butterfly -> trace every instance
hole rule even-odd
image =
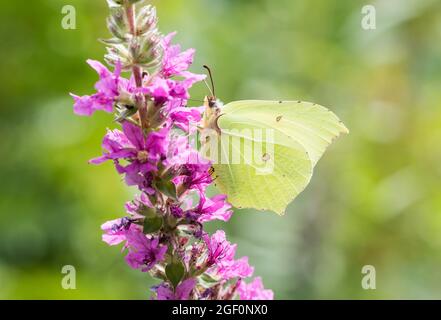
[[[216,175],[216,184],[220,191],[228,196],[228,200],[235,208],[253,208],[259,210],[272,211],[280,215],[284,214],[288,205],[303,191],[310,181],[315,166],[329,145],[341,134],[350,132],[340,119],[332,112],[326,108],[317,104],[303,101],[270,101],[252,100],[236,101],[224,105],[216,98],[210,68],[203,66],[208,69],[212,83],[212,95],[205,97],[202,127],[215,133],[217,161],[212,164]],[[208,138],[201,143],[207,145]],[[235,139],[241,143],[231,143]]]

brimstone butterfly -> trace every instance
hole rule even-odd
[[[216,180],[216,184],[220,191],[227,194],[229,202],[237,208],[252,208],[260,210],[269,210],[283,216],[288,205],[309,183],[315,166],[327,148],[340,134],[350,132],[334,113],[324,107],[313,103],[298,101],[264,101],[252,100],[231,102],[221,107],[214,95],[205,99],[205,109],[203,123],[204,129],[212,129],[220,139],[218,150],[220,154],[219,159],[225,156],[229,161],[219,161],[213,164]],[[272,172],[264,174],[259,173],[251,158],[257,156],[253,150],[247,150],[246,142],[259,147],[259,160],[266,161],[272,160]],[[261,130],[272,132],[271,149],[262,134],[257,136],[252,133]],[[243,143],[239,145],[232,143],[224,144],[223,141],[239,137]],[[235,157],[236,161],[230,162]]]

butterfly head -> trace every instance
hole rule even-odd
[[[209,108],[216,108],[217,100],[218,99],[214,96],[206,96],[204,100],[204,105]]]
[[[223,102],[213,96],[206,96],[204,100],[204,105],[206,109],[220,110],[222,108],[223,104]]]
[[[204,104],[205,108],[203,120],[203,128],[206,129],[210,129],[215,130],[220,134],[221,132],[219,127],[218,126],[218,119],[221,115],[221,108],[223,104],[220,100],[217,99],[213,96],[206,96],[204,100]]]

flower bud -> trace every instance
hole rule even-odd
[[[152,30],[156,29],[157,22],[158,20],[156,14],[156,8],[152,6],[148,5],[148,6],[143,7],[138,14],[136,20],[136,31],[137,35],[142,35]]]
[[[143,0],[107,0],[107,1],[109,8],[112,8],[119,7],[125,4],[126,3],[130,4],[134,4]]]
[[[125,14],[125,10],[121,7],[116,7],[111,9],[111,14],[107,19],[107,26],[109,30],[112,34],[115,37],[122,40],[126,40],[128,36],[129,31],[128,22]]]
[[[130,118],[136,114],[138,110],[132,105],[123,105],[117,104],[116,106],[116,110],[115,121],[118,122],[126,121],[130,121]]]
[[[160,36],[156,29],[150,31],[142,36],[132,38],[131,42],[129,46],[129,50],[131,58],[133,65],[137,65],[149,69],[157,68],[160,64],[160,61],[162,57],[162,50],[160,44]]]
[[[124,70],[126,70],[131,67],[131,63],[130,54],[125,46],[121,44],[116,44],[109,47],[107,47],[107,53],[104,58],[107,63],[114,66],[119,62]]]

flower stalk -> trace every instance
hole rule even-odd
[[[134,4],[129,1],[124,4],[125,9],[128,23],[130,32],[134,41],[137,37],[137,31],[135,23],[135,8]],[[149,127],[147,107],[146,100],[140,97],[137,101],[137,107],[139,115],[141,127],[146,134]],[[142,87],[142,69],[137,64],[136,57],[132,56],[131,59],[133,62],[132,71],[135,81],[137,87],[140,88]],[[138,42],[133,41],[131,45],[132,45],[130,52],[136,52],[135,44]]]

